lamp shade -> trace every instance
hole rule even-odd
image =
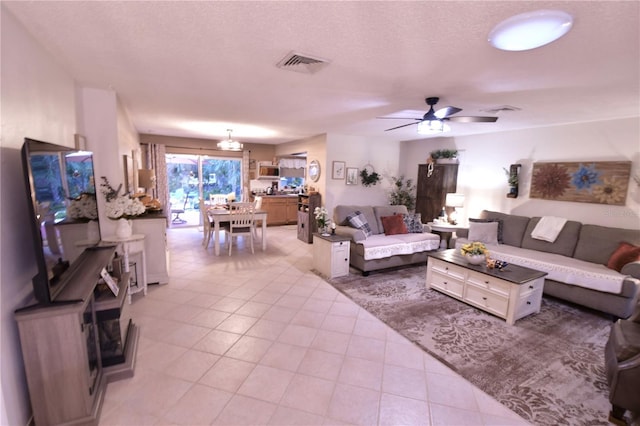
[[[446,196],[445,202],[445,206],[450,207],[458,208],[459,207],[463,207],[465,198],[464,194],[458,193],[447,193]]]
[[[155,187],[155,183],[156,179],[155,172],[153,169],[138,169],[138,175],[139,187],[146,188],[151,188]]]

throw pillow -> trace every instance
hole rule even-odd
[[[373,234],[366,218],[363,213],[359,211],[355,211],[353,214],[348,215],[346,219],[350,226],[354,228],[358,229],[364,232],[365,236],[369,236]]]
[[[607,266],[609,268],[620,272],[623,267],[628,263],[633,261],[640,260],[640,247],[631,244],[626,242],[621,242],[616,250],[613,252],[608,261]]]
[[[469,222],[482,223],[489,223],[496,222],[498,223],[497,236],[497,240],[499,244],[503,244],[503,220],[501,219],[487,219],[473,218],[469,218]]]
[[[397,214],[390,216],[384,216],[380,217],[381,222],[382,222],[385,235],[408,234],[407,228],[404,222],[403,215]]]
[[[498,222],[478,223],[480,222],[470,222],[469,225],[468,240],[475,242],[475,241],[480,242],[487,244],[498,244],[497,234],[498,232]]]
[[[416,213],[414,214],[403,214],[403,220],[407,229],[408,233],[423,233],[424,228],[421,220],[421,213]]]

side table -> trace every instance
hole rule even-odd
[[[313,260],[315,269],[322,274],[330,278],[334,278],[344,276],[349,274],[350,251],[350,237],[342,236],[333,234],[327,236],[317,233],[313,233]]]
[[[468,229],[468,226],[460,224],[454,225],[446,223],[441,223],[429,222],[427,224],[433,232],[439,234],[441,237],[441,249],[442,247],[442,241],[444,241],[445,245],[444,249],[448,249],[451,239],[457,230]]]
[[[133,288],[129,282],[127,293],[128,303],[131,304],[132,300],[132,295],[141,291],[146,297],[147,291],[147,279],[146,262],[144,242],[145,236],[144,234],[133,234],[130,236],[125,238],[121,238],[114,235],[103,237],[101,242],[108,243],[115,243],[122,247],[124,265],[123,272],[130,272],[129,259],[130,254],[140,253],[141,257],[142,281],[141,286],[139,282],[137,288]]]

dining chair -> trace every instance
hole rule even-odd
[[[262,196],[256,196],[254,200],[254,211],[256,210],[260,210],[262,206]],[[253,230],[254,228],[254,235],[257,239],[257,229],[262,226],[262,221],[261,219],[259,220],[255,220]]]
[[[254,254],[254,244],[253,240],[254,226],[254,216],[253,203],[232,203],[229,212],[229,227],[228,234],[229,256],[231,256],[234,237],[241,236],[249,236],[249,238],[252,254]]]
[[[206,248],[208,248],[213,232],[213,227],[214,225],[209,217],[207,213],[207,207],[205,202],[203,198],[200,198],[199,202],[199,206],[201,214],[203,225],[203,238],[202,245]]]

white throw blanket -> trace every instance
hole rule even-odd
[[[556,239],[559,234],[567,221],[567,219],[563,218],[556,217],[550,216],[545,216],[541,218],[531,234],[531,238],[547,241],[553,243]]]

